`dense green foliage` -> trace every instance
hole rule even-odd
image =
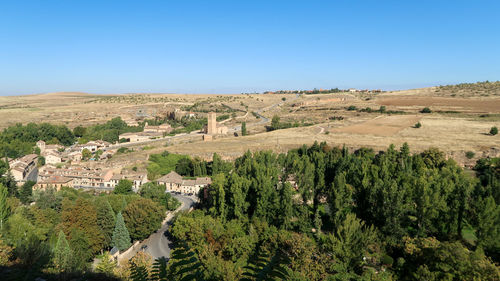
[[[134,240],[142,240],[146,238],[161,227],[161,223],[165,216],[165,209],[161,206],[150,199],[141,198],[130,203],[123,211],[123,215],[128,231],[129,229],[130,237]]]
[[[74,129],[74,135],[81,135],[81,138],[79,140],[80,143],[86,143],[92,140],[103,140],[112,143],[118,142],[120,134],[131,132],[141,132],[144,128],[141,126],[128,126],[120,117],[116,117],[107,122],[103,124],[99,124],[88,127],[82,130],[79,126]]]
[[[188,177],[204,176],[208,174],[209,166],[208,168],[207,162],[197,158],[193,159],[186,155],[174,154],[169,153],[168,151],[165,151],[161,154],[154,154],[150,155],[149,160],[150,162],[147,168],[148,174],[148,179],[153,180],[167,174],[172,171],[176,171],[180,175]]]
[[[293,122],[282,122],[279,116],[276,115],[272,117],[271,124],[270,126],[266,126],[266,130],[268,131],[272,131],[282,129],[284,129],[296,127],[309,126],[313,124],[308,123],[304,123],[303,121],[300,123],[296,121],[292,123]]]
[[[286,258],[286,272],[291,280],[465,280],[477,279],[486,280],[499,280],[499,269],[492,261],[498,261],[500,224],[500,210],[498,198],[498,160],[485,160],[478,162],[476,169],[479,180],[467,175],[453,160],[446,160],[443,153],[434,148],[412,156],[406,144],[398,150],[391,146],[387,151],[376,153],[369,149],[362,149],[350,154],[346,149],[330,148],[325,144],[315,145],[279,155],[268,152],[247,153],[233,162],[231,166],[214,173],[213,183],[206,196],[202,196],[202,209],[177,217],[171,232],[178,243],[187,243],[199,260],[204,280],[236,280],[248,276],[246,268],[252,268],[254,257],[271,257],[278,253]],[[175,256],[171,262],[177,263]]]
[[[49,144],[59,144],[67,146],[73,144],[75,141],[75,135],[65,126],[54,125],[46,123],[37,124],[33,123],[26,124],[28,125],[16,124],[5,129],[0,134],[0,155],[13,158],[17,158],[27,154],[33,153],[33,147],[37,141],[42,140]]]
[[[133,188],[132,190],[133,184],[133,182],[129,180],[125,179],[121,179],[116,186],[113,191],[114,194],[132,194],[133,192]]]
[[[113,279],[108,275],[104,278],[100,274],[93,275],[89,269],[91,260],[102,251],[106,251],[117,245],[122,251],[131,245],[132,239],[128,232],[134,233],[142,238],[147,237],[159,228],[159,223],[165,216],[165,208],[150,200],[135,194],[102,194],[98,196],[88,192],[64,187],[59,191],[50,188],[45,191],[34,190],[24,206],[17,198],[8,195],[7,187],[0,185],[0,262],[9,267],[4,270],[0,268],[0,275],[8,280],[32,280],[40,276],[50,280],[71,280],[72,278],[85,276],[84,280],[96,280]],[[168,198],[169,204],[176,207],[179,203],[175,198]],[[100,267],[106,269],[113,262],[109,261]],[[123,210],[129,215],[125,218],[119,213]],[[127,225],[130,225],[138,229],[127,229]],[[33,205],[28,204],[33,201]]]
[[[141,186],[140,193],[142,197],[150,199],[167,209],[171,211],[176,209],[180,206],[180,202],[173,197],[170,193],[165,193],[165,186],[160,185],[150,182]]]

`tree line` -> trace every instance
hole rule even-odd
[[[266,152],[247,153],[233,162],[216,161],[212,164],[213,182],[209,190],[200,194],[202,200],[200,209],[177,218],[170,233],[180,246],[183,242],[194,254],[200,265],[198,270],[204,280],[236,280],[248,278],[249,269],[278,268],[291,280],[498,280],[499,274],[500,228],[499,173],[498,159],[481,159],[476,167],[477,178],[470,176],[451,159],[447,159],[441,151],[431,149],[412,155],[406,143],[400,149],[390,146],[387,150],[376,153],[370,149],[363,148],[351,153],[347,149],[333,148],[324,143],[316,144],[281,154]],[[172,267],[172,280],[181,280],[185,274]],[[171,266],[185,259],[172,257]]]
[[[89,266],[93,258],[115,247],[121,251],[126,250],[135,241],[144,239],[159,229],[164,218],[166,210],[174,210],[180,205],[179,201],[164,192],[164,187],[151,183],[144,185],[137,194],[132,191],[132,182],[123,179],[112,194],[103,194],[95,195],[90,192],[64,187],[59,191],[51,188],[44,190],[32,190],[30,185],[28,193],[23,186],[17,193],[10,195],[8,189],[0,182],[0,268],[1,274],[15,280],[30,280],[40,276],[55,276],[59,279],[69,279],[79,276],[93,276]],[[97,280],[107,279],[106,275],[98,275]]]

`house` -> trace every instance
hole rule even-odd
[[[90,141],[85,144],[81,144],[77,145],[73,148],[74,151],[78,151],[82,152],[85,148],[86,149],[93,153],[100,149],[106,148],[110,146],[111,144],[105,141],[101,140],[98,140],[94,141]]]
[[[147,175],[148,174],[139,174],[129,175],[117,174],[112,176],[109,180],[104,183],[104,187],[109,188],[115,188],[121,180],[125,179],[131,181],[132,183],[132,187],[134,192],[138,192],[141,186],[146,183],[148,182]]]
[[[173,130],[169,124],[165,123],[158,126],[150,126],[146,121],[143,132],[150,133],[168,133],[172,131]]]
[[[164,176],[158,179],[157,182],[160,185],[164,185],[166,189],[166,192],[180,192],[186,194],[198,194],[199,190],[211,184],[211,179],[208,177],[198,177],[194,179],[185,179],[177,173],[175,171],[171,171],[171,172]]]
[[[33,188],[38,189],[45,190],[50,187],[54,188],[58,191],[64,186],[69,187],[73,187],[73,179],[71,178],[66,177],[62,176],[51,176],[42,181],[38,182]]]
[[[54,176],[60,176],[68,178],[73,179],[72,186],[76,188],[105,188],[105,183],[110,181],[113,175],[113,171],[111,170],[89,169],[72,167],[65,169],[57,169],[45,167],[40,170],[38,177],[38,181],[43,182],[49,179]]]
[[[26,176],[28,176],[36,166],[37,165],[38,155],[34,154],[29,154],[20,158],[12,160],[9,162],[10,170],[11,168],[11,173],[15,180],[19,182],[25,180]]]
[[[182,183],[182,176],[181,176],[177,173],[175,171],[171,171],[171,172],[164,176],[158,179],[157,182],[160,185],[165,185],[166,189],[166,191],[172,191],[178,189]]]
[[[186,179],[185,181],[184,179],[180,187],[179,192],[186,194],[193,193],[191,194],[196,194],[199,189],[197,190],[196,191],[195,182],[197,181],[190,179]]]
[[[82,152],[80,151],[74,151],[67,154],[67,160],[74,162],[80,162],[82,159]]]
[[[125,133],[118,136],[120,140],[124,139],[128,142],[137,142],[146,141],[152,139],[159,138],[163,137],[163,133],[153,132],[139,132],[137,133]]]
[[[53,151],[49,151],[44,154],[45,159],[45,163],[48,164],[57,164],[62,162],[62,157],[60,153],[58,152]]]

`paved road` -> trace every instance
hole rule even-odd
[[[170,222],[176,212],[183,210],[189,210],[195,203],[194,199],[191,197],[180,195],[171,194],[176,198],[183,204],[173,213],[168,213],[167,220],[157,232],[153,234],[146,240],[142,244],[148,247],[144,250],[149,254],[155,259],[161,257],[165,257],[169,258],[171,249],[170,248],[172,242],[167,238],[164,234],[168,227],[169,227],[168,222]]]
[[[39,171],[37,167],[33,168],[30,172],[25,178],[26,181],[32,181],[37,182],[38,176]]]

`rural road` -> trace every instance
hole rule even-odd
[[[171,242],[164,234],[169,227],[169,223],[177,212],[182,211],[186,211],[190,209],[195,203],[194,199],[190,197],[181,195],[172,194],[175,198],[179,200],[182,204],[176,211],[167,215],[167,219],[160,229],[154,233],[140,245],[143,247],[145,244],[147,247],[144,251],[152,256],[153,259],[164,257],[169,258],[171,249],[170,248]]]

